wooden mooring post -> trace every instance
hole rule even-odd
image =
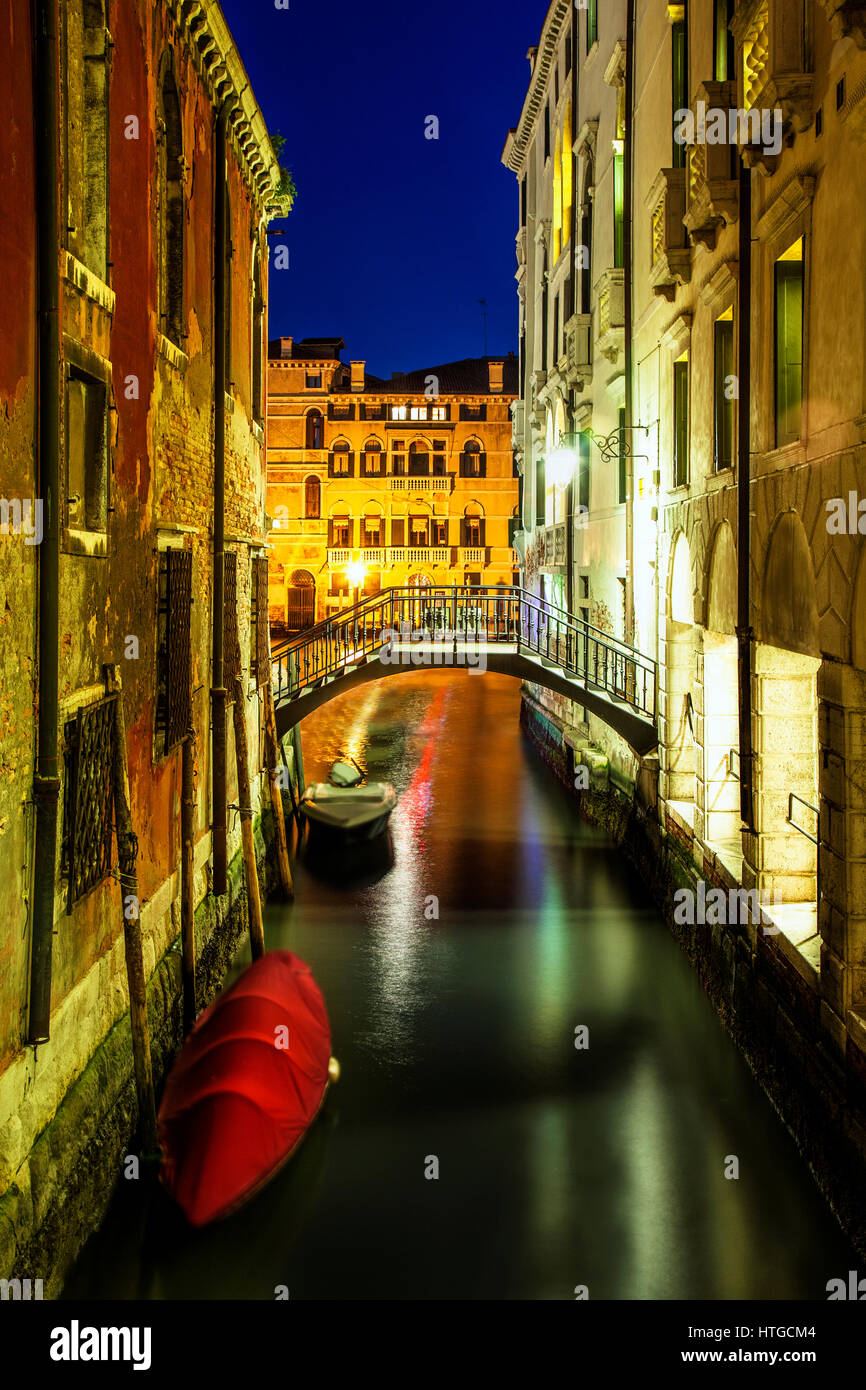
[[[248,903],[250,944],[252,957],[255,961],[265,953],[261,899],[255,851],[254,832],[250,785],[245,701],[242,682],[239,673],[242,669],[238,636],[234,633],[235,652],[234,670],[230,690],[233,701],[233,717],[238,789],[238,807],[241,821],[245,884]]]
[[[139,1114],[140,1137],[145,1152],[156,1155],[159,1150],[156,1108],[148,1020],[146,982],[143,959],[136,865],[138,846],[131,815],[122,683],[116,666],[106,666],[108,691],[115,694],[112,760],[112,774],[115,832],[118,854],[127,974],[129,993],[133,1056]]]
[[[276,726],[276,717],[271,684],[269,680],[263,688],[265,723],[265,759],[274,821],[278,860],[283,891],[286,898],[293,898],[294,892],[288,849],[282,793],[278,778],[280,762]]]
[[[195,815],[196,811],[195,774],[196,745],[194,728],[189,733],[182,746],[181,836],[182,848],[181,875],[181,924],[183,1003],[183,1028],[185,1036],[191,1029],[196,1019],[196,989],[195,908],[194,876],[195,872]]]

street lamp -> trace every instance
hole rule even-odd
[[[357,608],[359,600],[359,593],[364,581],[366,569],[365,564],[361,561],[352,561],[347,567],[347,576],[353,589],[353,607]],[[354,628],[355,646],[358,642],[358,623],[356,614]]]

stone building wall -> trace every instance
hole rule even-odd
[[[233,890],[221,901],[210,894],[211,820],[210,724],[214,411],[213,275],[215,128],[219,106],[226,94],[237,104],[226,149],[230,220],[231,374],[226,395],[226,547],[238,555],[238,610],[255,816],[261,818],[260,696],[249,676],[251,608],[250,557],[265,553],[264,404],[252,401],[253,323],[251,265],[257,251],[267,299],[267,219],[288,207],[278,194],[279,168],[219,7],[118,0],[111,8],[111,44],[101,7],[72,0],[61,8],[60,161],[61,376],[60,735],[64,749],[70,720],[105,696],[105,664],[116,664],[122,676],[145,969],[158,1002],[152,1014],[157,1072],[162,1075],[177,1044],[181,747],[166,752],[157,729],[160,553],[172,546],[192,551],[191,674],[196,752],[195,897],[202,998],[213,990],[246,918],[238,890],[240,826],[229,818]],[[120,890],[113,876],[98,883],[67,912],[67,877],[62,849],[68,764],[62,763],[61,813],[55,865],[33,864],[32,788],[36,692],[35,549],[0,535],[0,572],[17,630],[7,658],[18,674],[3,684],[15,713],[0,730],[0,761],[16,772],[7,807],[9,839],[2,847],[3,971],[0,981],[0,1198],[4,1213],[0,1274],[15,1269],[52,1280],[104,1208],[116,1174],[113,1165],[135,1127],[129,1051],[110,1042],[128,1015]],[[35,322],[33,266],[20,267],[26,295],[7,297],[2,340],[18,335],[17,377],[0,361],[5,473],[0,482],[10,493],[36,489],[32,428],[25,430],[16,402],[26,403],[32,423],[36,390],[36,346],[17,313]],[[9,0],[16,13],[14,115],[1,136],[14,156],[14,205],[21,247],[34,245],[32,86],[29,8]],[[55,916],[50,1041],[26,1046],[33,874],[54,874]],[[80,453],[94,477],[93,436],[76,415],[80,373],[105,385],[107,492],[101,530],[83,513],[71,470]],[[82,1220],[59,1239],[67,1181],[87,1149],[72,1142],[63,1119],[93,1066],[104,1067],[110,1082],[91,1096],[85,1135],[100,1135]],[[172,165],[182,205],[180,322],[172,322],[160,272],[168,254],[161,228],[166,199],[160,179],[178,139],[183,157]],[[82,94],[81,25],[86,14],[88,51],[101,54],[104,102],[98,133],[92,88]],[[232,728],[228,730],[228,800],[237,801]],[[64,209],[77,206],[76,178],[89,189],[69,230]],[[166,113],[166,71],[176,89],[178,121]],[[203,59],[196,40],[207,30],[214,40]],[[30,1257],[48,1262],[30,1270],[21,1263]]]

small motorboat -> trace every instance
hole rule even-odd
[[[331,1056],[330,1028],[324,1001],[309,966],[290,951],[270,951],[260,958],[199,1017],[169,1075],[159,1112],[159,1131],[163,1157],[160,1179],[193,1226],[201,1227],[232,1213],[264,1185],[295,1152],[320,1109],[330,1081],[339,1077],[339,1066]]]
[[[397,803],[397,795],[393,785],[386,783],[374,782],[361,786],[343,787],[325,783],[314,783],[308,787],[301,798],[300,809],[312,824],[348,839],[373,839],[383,832],[387,825],[390,815]]]

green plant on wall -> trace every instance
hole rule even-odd
[[[274,132],[270,137],[272,147],[280,169],[280,182],[278,186],[278,193],[282,196],[288,196],[293,203],[298,195],[292,172],[281,163],[280,156],[287,139],[278,132]]]

